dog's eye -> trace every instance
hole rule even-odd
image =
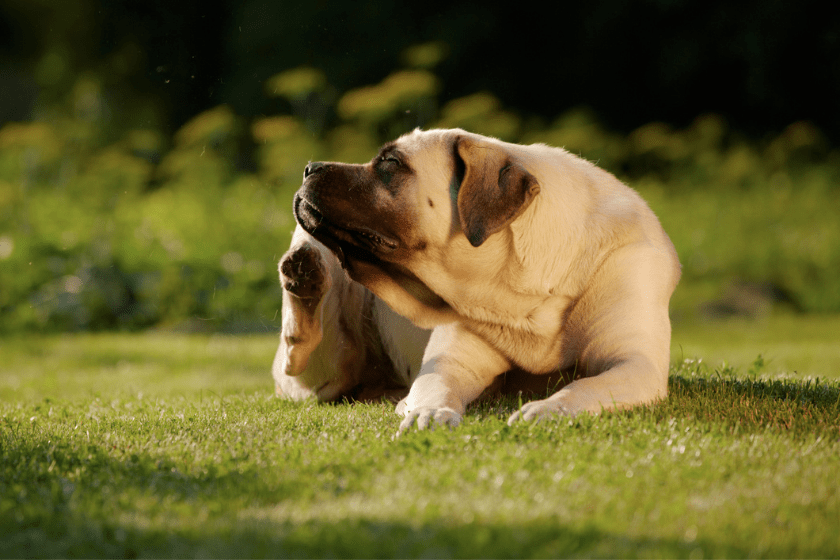
[[[391,155],[386,155],[381,158],[381,162],[399,166],[401,163],[399,159]]]

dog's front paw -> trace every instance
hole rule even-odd
[[[308,302],[316,306],[328,288],[328,280],[326,266],[318,250],[309,244],[304,244],[284,254],[280,263],[281,280],[284,289],[303,301]]]
[[[532,421],[538,422],[547,419],[556,419],[563,417],[574,416],[574,413],[568,410],[564,403],[558,400],[547,399],[529,402],[523,405],[520,410],[511,415],[507,423],[509,426],[519,421],[527,422]]]
[[[462,418],[461,414],[450,408],[420,407],[405,413],[405,418],[401,423],[399,429],[400,434],[404,433],[416,425],[418,430],[433,429],[437,425],[452,427],[458,426],[461,422]],[[402,410],[406,409],[403,405]]]

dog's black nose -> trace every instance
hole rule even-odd
[[[304,168],[304,178],[305,178],[316,172],[320,169],[326,165],[322,162],[311,162]]]

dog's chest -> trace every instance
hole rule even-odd
[[[479,335],[516,365],[532,373],[542,373],[572,366],[574,362],[574,352],[570,344],[574,337],[570,337],[565,328],[565,316],[570,304],[567,298],[552,298],[528,312],[518,315],[511,313],[502,314],[498,310],[476,313],[465,321],[473,332]]]

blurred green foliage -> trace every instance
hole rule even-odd
[[[559,145],[608,169],[642,192],[660,217],[680,253],[685,275],[673,303],[678,313],[694,311],[701,302],[720,297],[734,281],[766,283],[783,292],[794,309],[811,312],[840,312],[840,226],[835,215],[840,186],[840,156],[810,123],[796,122],[780,133],[760,140],[742,137],[717,115],[702,115],[684,130],[653,122],[623,136],[610,131],[587,108],[573,109],[550,123],[523,119],[485,90],[440,105],[441,82],[430,70],[442,55],[433,43],[406,52],[407,69],[396,71],[379,83],[339,93],[316,68],[295,68],[267,80],[264,94],[288,100],[287,113],[245,120],[224,104],[197,115],[169,139],[153,128],[108,129],[95,78],[80,76],[66,103],[32,122],[9,123],[0,130],[0,330],[135,329],[159,324],[201,330],[276,329],[279,323],[280,294],[275,264],[288,245],[294,225],[290,203],[308,160],[366,161],[382,141],[417,127],[458,127],[516,142]],[[339,116],[336,126],[326,127],[328,112]],[[44,67],[45,76],[61,69]]]

